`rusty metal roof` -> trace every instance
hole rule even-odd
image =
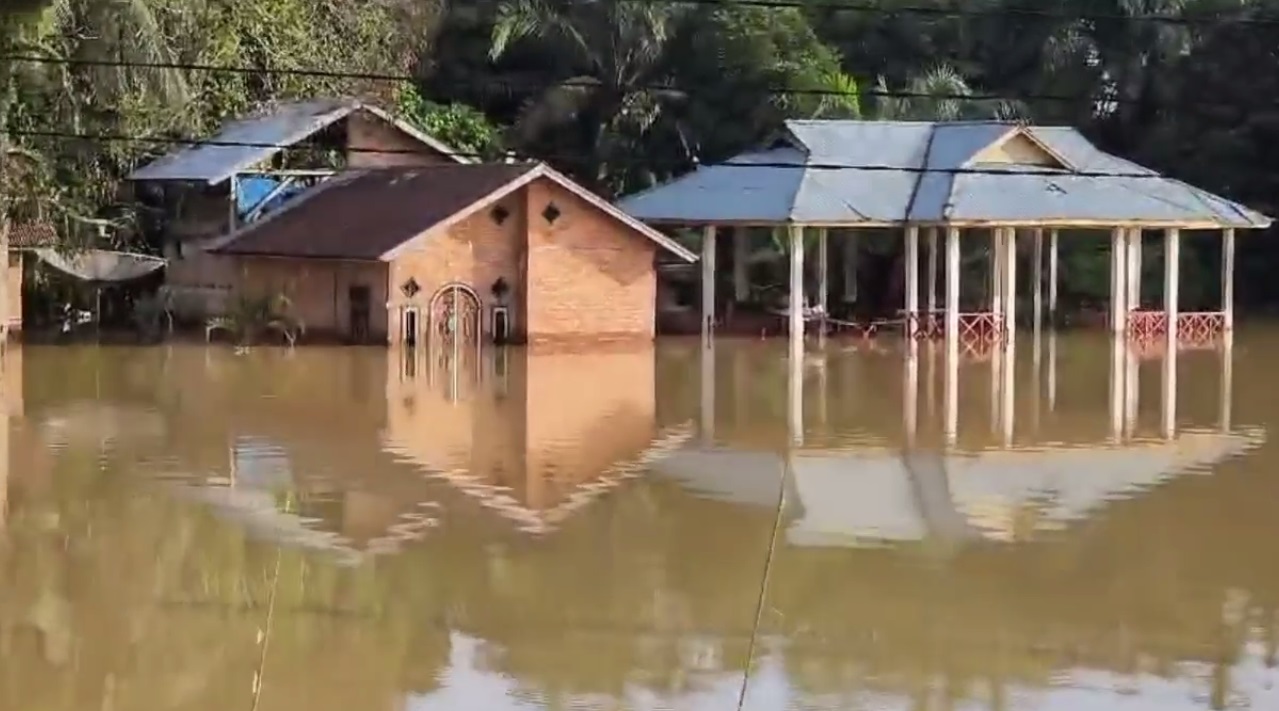
[[[56,244],[58,236],[56,230],[52,225],[42,222],[20,222],[11,224],[9,228],[9,249],[31,249],[41,247],[50,247]]]
[[[135,181],[183,181],[219,184],[239,172],[260,164],[280,152],[358,111],[364,112],[390,124],[423,144],[424,148],[463,163],[471,161],[454,149],[376,107],[351,99],[317,99],[306,101],[283,103],[257,115],[237,119],[224,124],[218,133],[162,157],[133,172],[128,178]]]
[[[453,216],[537,168],[531,164],[494,164],[472,165],[457,164],[423,167],[351,171],[342,173],[299,196],[279,210],[250,225],[213,251],[225,254],[376,261],[387,252]]]
[[[414,237],[457,216],[484,199],[504,190],[513,191],[538,178],[548,179],[596,207],[631,230],[688,263],[698,257],[676,241],[633,218],[544,164],[446,164],[429,166],[346,171],[293,199],[279,210],[237,232],[218,239],[210,251],[214,253],[301,258],[363,260],[394,259],[393,251]]]

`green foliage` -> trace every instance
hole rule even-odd
[[[226,314],[208,319],[206,323],[206,337],[211,338],[214,333],[225,332],[239,345],[252,345],[271,332],[280,336],[291,346],[305,333],[305,324],[292,315],[292,302],[283,293],[265,296],[239,295],[232,300]]]
[[[0,218],[51,220],[74,243],[90,243],[105,233],[117,246],[131,246],[137,221],[119,179],[135,165],[173,146],[125,141],[96,142],[20,135],[22,131],[153,136],[207,134],[227,118],[295,97],[352,95],[381,104],[462,151],[495,158],[507,149],[552,163],[598,191],[617,195],[672,178],[699,161],[719,161],[763,140],[788,118],[1023,119],[1079,126],[1104,148],[1269,212],[1277,212],[1279,114],[1270,99],[1279,87],[1279,64],[1274,57],[1279,0],[1098,0],[1052,3],[1051,14],[1027,0],[973,0],[956,13],[954,0],[882,0],[873,14],[816,3],[803,8],[605,0],[501,0],[353,3],[346,0],[263,0],[251,4],[218,0],[21,0],[0,10],[0,50],[47,57],[315,69],[369,74],[412,73],[410,85],[364,78],[10,62],[0,70]],[[1279,247],[1265,239],[1240,243],[1240,303],[1279,302],[1279,284],[1265,277],[1279,266]],[[1105,297],[1106,257],[1071,239],[1062,249],[1081,299]],[[1186,269],[1213,274],[1218,250],[1212,242],[1185,251]],[[1152,14],[1170,18],[1224,20],[1197,24],[1149,22],[1138,17]],[[1196,296],[1189,275],[1183,283],[1184,298],[1212,301],[1212,288]]]
[[[500,132],[481,111],[462,103],[439,104],[424,98],[416,87],[405,86],[397,93],[396,106],[398,115],[433,137],[460,151],[489,160],[499,157],[503,153]]]

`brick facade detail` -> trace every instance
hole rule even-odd
[[[512,341],[541,345],[609,341],[648,342],[654,338],[656,294],[655,243],[548,178],[539,178],[453,224],[447,223],[413,238],[389,261],[354,261],[284,258],[236,257],[241,289],[247,293],[285,293],[311,336],[329,334],[349,339],[351,332],[351,287],[366,287],[372,292],[368,341],[395,344],[405,342],[405,312],[417,311],[418,341],[425,344],[430,338],[432,297],[454,284],[473,291],[481,303],[478,326],[482,343],[493,342],[493,307],[499,303],[492,286],[501,278],[509,288],[505,297]],[[560,214],[551,222],[543,214],[552,203]],[[412,294],[402,289],[410,280],[417,288]],[[505,219],[494,219],[499,207]]]

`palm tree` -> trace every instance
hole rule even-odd
[[[940,64],[925,72],[912,77],[902,90],[891,90],[885,77],[880,76],[874,89],[876,117],[882,120],[920,120],[949,121],[970,119],[992,119],[1011,120],[1025,116],[1025,109],[1017,102],[978,97],[961,73],[950,65]]]
[[[684,7],[673,3],[632,0],[505,0],[499,8],[490,43],[490,57],[495,60],[506,56],[519,42],[541,42],[554,56],[563,58],[572,75],[550,85],[526,104],[514,127],[520,145],[540,144],[553,134],[570,135],[583,157],[575,173],[588,182],[603,184],[613,162],[621,158],[661,119],[668,102],[682,98],[674,89],[653,88],[669,85],[666,69],[669,48],[685,13]]]

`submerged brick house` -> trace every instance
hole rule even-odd
[[[663,249],[690,263],[696,256],[663,234],[640,223],[549,167],[538,164],[456,164],[346,171],[313,188],[284,207],[226,237],[210,252],[232,259],[242,294],[287,294],[309,334],[327,334],[351,342],[406,344],[449,342],[477,346],[485,341],[546,342],[653,339],[656,301],[656,254]]]
[[[278,104],[258,113],[228,122],[218,132],[195,145],[179,149],[140,168],[129,177],[139,198],[164,213],[165,255],[167,259],[166,281],[177,315],[193,321],[220,312],[236,276],[230,263],[209,253],[209,248],[230,233],[345,169],[471,162],[466,156],[377,107],[350,99],[318,99]]]
[[[3,316],[8,335],[22,332],[24,310],[25,268],[32,250],[54,246],[57,241],[57,230],[48,222],[19,222],[9,224],[6,282],[5,286],[6,294],[3,303],[4,312]]]

